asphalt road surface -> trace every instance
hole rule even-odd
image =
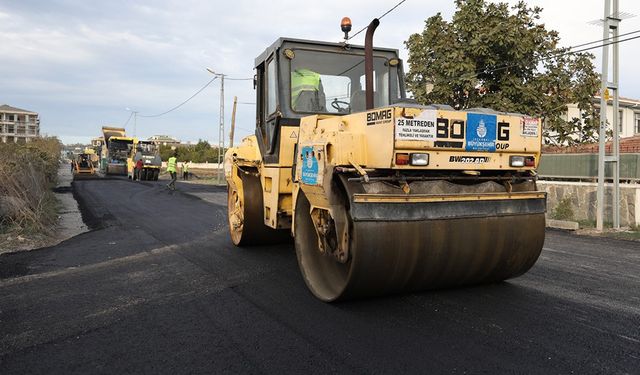
[[[299,274],[293,245],[239,249],[230,244],[226,224],[226,192],[220,187],[179,184],[180,192],[170,193],[161,182],[136,183],[124,180],[76,181],[76,196],[82,204],[85,222],[94,229],[51,248],[0,256],[0,374],[53,373],[207,373],[390,373],[431,373],[640,374],[640,245],[636,242],[583,237],[550,230],[539,262],[524,276],[498,284],[331,304],[321,303],[308,292]]]

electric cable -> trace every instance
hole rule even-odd
[[[624,42],[640,38],[640,35],[635,36],[623,39],[619,39],[620,35],[619,36],[607,38],[566,48],[566,50],[552,53],[548,56],[541,58],[540,61],[543,61],[568,55],[576,54],[610,45]],[[477,71],[473,73],[468,73],[474,76],[481,74],[486,74],[495,72],[518,66],[517,64],[506,65],[497,67],[492,69],[486,70]],[[600,43],[604,41],[613,39],[618,37],[618,41],[612,41],[594,46],[584,48],[576,50],[572,50],[572,49],[596,43]],[[640,32],[640,30],[636,30],[621,35],[629,35],[634,34]]]
[[[132,110],[128,118],[125,123],[124,122],[123,128],[127,128],[126,127],[134,113]]]
[[[407,0],[403,0],[399,2],[394,6],[392,8],[388,10],[380,16],[378,18],[379,21],[381,19],[394,10],[406,1]],[[367,25],[345,40],[350,40],[361,33],[365,30],[367,29],[368,25]]]
[[[162,116],[171,112],[179,108],[191,100],[196,96],[199,94],[207,87],[216,79],[219,77],[216,75],[201,88],[197,91],[194,94],[184,101],[176,106],[164,112],[158,114],[152,115],[144,115],[138,114],[138,116],[147,118],[158,117]]]

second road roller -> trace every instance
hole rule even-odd
[[[228,185],[228,217],[231,239],[236,246],[263,245],[294,238],[299,267],[307,287],[319,300],[330,301],[499,281],[522,275],[534,265],[541,251],[545,234],[546,194],[536,188],[536,170],[540,157],[542,131],[539,118],[481,108],[455,110],[447,105],[420,105],[406,97],[402,63],[396,49],[373,48],[373,34],[379,22],[376,18],[367,28],[364,46],[287,38],[280,38],[255,59],[257,112],[255,135],[247,136],[239,146],[230,148],[225,155],[225,174]],[[342,29],[350,32],[350,20],[343,20]]]

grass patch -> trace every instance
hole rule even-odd
[[[612,230],[613,226],[612,222],[603,222],[604,232],[599,232],[595,231],[596,225],[596,220],[579,220],[578,222],[581,229],[585,230],[582,234],[603,236],[610,238],[628,240],[640,241],[640,226],[636,225],[631,226],[628,230],[622,231]]]

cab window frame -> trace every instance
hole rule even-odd
[[[376,54],[374,50],[373,58],[380,58],[384,60],[389,76],[389,80],[387,87],[387,95],[389,103],[384,106],[390,106],[394,101],[402,98],[399,88],[396,97],[392,97],[392,88],[396,86],[400,86],[401,77],[399,75],[402,73],[398,66],[390,66],[389,61],[393,58],[399,58],[397,57],[389,57],[384,55]],[[287,58],[289,76],[287,80],[288,84],[287,91],[286,91],[288,107],[291,112],[297,114],[304,114],[339,115],[341,114],[327,111],[323,112],[311,112],[296,110],[293,107],[291,91],[292,82],[291,81],[292,63],[293,59]],[[299,47],[289,47],[293,51],[304,51],[320,53],[335,54],[343,54],[351,56],[363,57],[362,65],[364,63],[364,49],[361,54],[357,53],[343,52],[326,51],[309,48]],[[395,78],[392,73],[392,69],[396,70]]]

